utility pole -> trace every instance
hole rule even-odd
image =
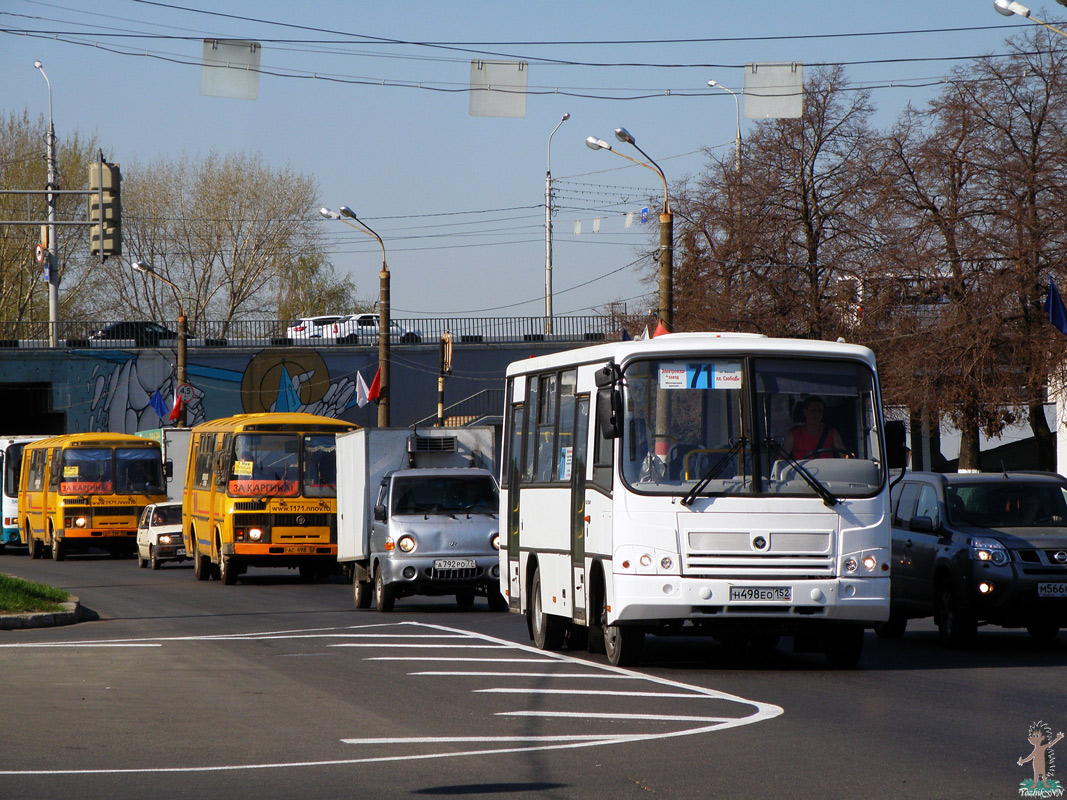
[[[55,137],[52,110],[52,100],[50,82],[43,68],[42,62],[36,61],[34,65],[45,79],[48,90],[49,114],[49,123],[47,149],[47,164],[48,174],[46,190],[48,230],[47,237],[47,273],[49,308],[49,344],[53,347],[57,345],[59,272],[58,267],[58,243],[56,239],[56,196],[54,192],[58,188],[56,174],[55,149]]]
[[[569,119],[570,113],[564,113],[561,119],[548,138],[546,179],[545,200],[546,260],[545,289],[545,334],[553,333],[552,282],[552,189],[551,166],[551,141],[556,132],[563,123]]]

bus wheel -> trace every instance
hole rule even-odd
[[[468,611],[472,609],[475,601],[475,595],[473,590],[464,590],[456,593],[456,598],[457,605],[460,611]]]
[[[383,574],[380,566],[375,569],[374,592],[374,596],[376,608],[380,612],[389,612],[393,610],[395,598],[395,592],[394,587],[385,584]]]
[[[37,541],[27,529],[26,534],[28,554],[31,559],[40,559],[42,554],[41,549]]]
[[[200,552],[198,543],[194,540],[194,552],[193,556],[194,564],[194,575],[197,581],[206,581],[210,579],[211,566],[210,561],[208,556]]]
[[[54,532],[51,532],[51,549],[52,559],[57,562],[65,560],[66,555],[66,550],[63,540],[55,536]]]
[[[353,596],[354,604],[357,609],[367,609],[370,607],[373,595],[373,584],[369,581],[360,581],[354,578],[353,583]]]
[[[824,639],[823,646],[824,654],[828,662],[832,667],[842,669],[850,669],[856,666],[862,653],[864,638],[864,628],[860,625],[843,625],[828,628],[824,633]]]
[[[543,612],[542,608],[540,578],[540,570],[538,565],[534,572],[528,602],[528,623],[534,643],[540,650],[558,650],[562,645],[565,632],[565,627],[562,619],[557,616]]]
[[[607,624],[607,615],[606,592],[600,594],[600,601],[597,616],[602,634],[604,649],[608,663],[614,666],[632,666],[638,663],[643,649],[645,634],[643,629],[624,626],[612,625]]]
[[[239,571],[239,569],[234,557],[220,553],[219,557],[218,572],[218,579],[225,585],[231,586],[236,584]]]

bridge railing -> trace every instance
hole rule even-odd
[[[621,322],[617,318],[599,315],[553,317],[548,327],[544,317],[509,317],[392,319],[390,341],[397,344],[436,344],[447,330],[451,334],[454,344],[551,341],[585,343],[616,340],[621,337]],[[312,344],[377,345],[378,326],[342,327],[325,326],[317,333],[293,330],[300,320],[202,320],[189,324],[189,343],[193,346],[291,345]],[[117,320],[62,320],[55,323],[56,341],[61,346],[154,346],[170,346],[176,337],[177,321]],[[0,347],[49,347],[51,329],[49,321],[0,321]]]

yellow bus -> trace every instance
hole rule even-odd
[[[207,422],[192,428],[183,496],[183,536],[187,554],[193,559],[195,577],[202,581],[214,577],[231,586],[250,567],[297,567],[305,580],[337,568],[335,435],[359,427],[346,421],[303,413],[257,413],[237,415]]]
[[[85,552],[92,547],[107,549],[115,558],[135,551],[138,519],[147,504],[166,500],[165,471],[159,444],[133,435],[101,432],[71,434],[37,440],[26,445],[23,452],[18,509],[20,537],[32,558],[40,558],[49,547],[53,559],[60,562],[71,551]]]

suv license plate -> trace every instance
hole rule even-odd
[[[1037,587],[1039,597],[1067,598],[1067,583],[1049,583],[1039,583]]]
[[[791,587],[742,587],[732,586],[730,590],[730,601],[760,601],[783,602],[791,602]]]
[[[435,559],[433,568],[442,570],[457,569],[464,569],[476,567],[476,562],[474,558],[464,559],[457,558],[455,559]]]

